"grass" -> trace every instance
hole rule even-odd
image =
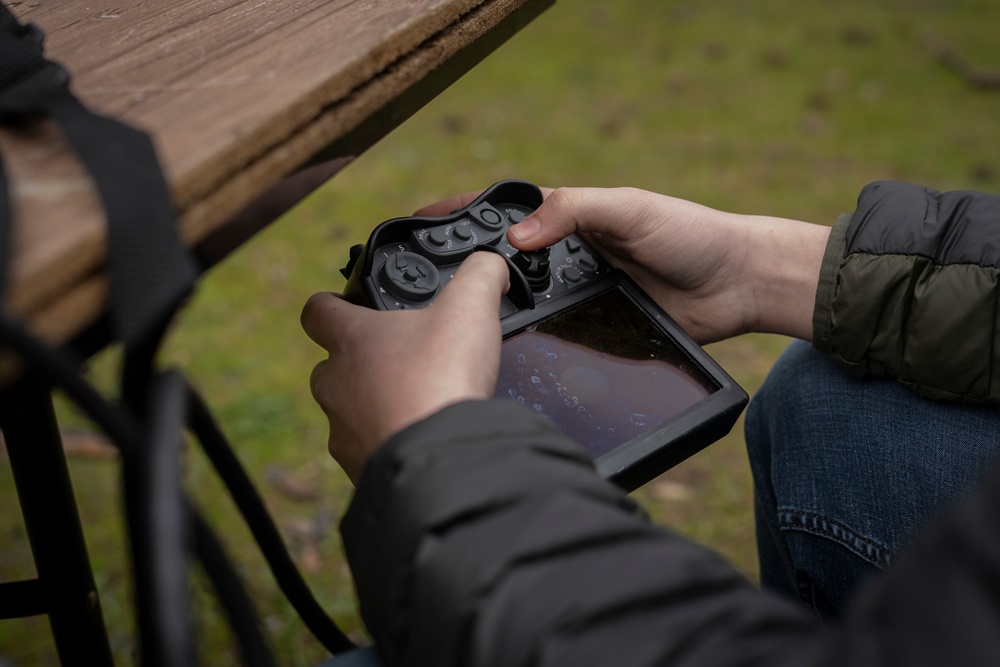
[[[181,366],[202,389],[264,495],[322,604],[357,637],[362,635],[335,524],[350,498],[350,486],[325,452],[326,424],[308,393],[308,375],[321,353],[299,330],[298,310],[312,291],[342,288],[340,273],[350,245],[364,241],[373,225],[443,197],[514,176],[547,185],[635,186],[665,192],[723,209],[829,223],[852,205],[861,186],[879,178],[911,180],[941,189],[970,188],[1000,191],[1000,90],[977,89],[933,59],[925,46],[929,35],[939,35],[984,69],[1000,70],[996,33],[1000,5],[982,0],[898,0],[803,3],[786,0],[695,2],[563,0],[380,144],[207,276],[168,344],[165,363]],[[750,482],[739,424],[732,434],[636,493],[655,519],[717,549],[751,577],[756,576]],[[72,473],[118,665],[133,663],[132,618],[115,460],[72,455]],[[186,486],[222,536],[252,590],[282,665],[314,665],[324,655],[278,592],[233,508],[203,459],[193,450],[186,461]],[[711,346],[710,351],[751,394],[788,340],[753,334]],[[0,463],[0,498],[7,509],[0,518],[0,581],[31,577],[33,570],[7,463]],[[46,665],[56,662],[44,618],[0,622],[0,666]],[[216,610],[207,602],[198,606],[200,634],[207,665],[232,661],[233,649]],[[92,375],[109,390],[117,359],[113,349],[94,361]],[[66,425],[86,429],[88,425],[60,403]]]

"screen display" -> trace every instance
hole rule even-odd
[[[719,387],[661,330],[656,326],[620,288],[616,288],[518,332],[504,341],[496,397],[508,397],[552,419],[569,436],[584,445],[595,459],[652,429],[716,391]]]

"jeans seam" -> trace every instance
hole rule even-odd
[[[780,530],[803,532],[817,535],[838,543],[852,553],[874,566],[883,570],[890,567],[895,557],[894,553],[884,546],[868,538],[863,537],[840,522],[809,511],[783,508],[778,510],[778,521]]]

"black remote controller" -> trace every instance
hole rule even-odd
[[[548,248],[529,252],[518,251],[507,241],[507,229],[527,216],[543,202],[542,192],[529,182],[510,180],[494,184],[467,206],[442,217],[406,217],[389,220],[376,227],[366,245],[352,248],[350,261],[342,272],[348,279],[343,295],[351,301],[384,311],[427,307],[453,277],[461,262],[476,250],[496,252],[507,261],[512,285],[501,304],[500,314],[504,338],[500,375],[496,395],[508,397],[549,417],[590,451],[600,474],[631,490],[727,434],[748,400],[745,392],[623,272],[614,268],[575,234]]]
[[[358,276],[350,282],[345,294],[377,309],[392,310],[423,307],[430,304],[443,287],[450,281],[461,262],[476,250],[489,250],[500,253],[507,261],[512,275],[511,289],[501,306],[501,317],[506,318],[520,311],[534,309],[538,301],[553,298],[586,284],[609,270],[608,264],[576,238],[570,238],[552,247],[536,251],[520,252],[509,243],[506,236],[507,228],[523,219],[542,203],[542,195],[536,186],[520,181],[505,181],[495,185],[470,205],[447,216],[436,218],[399,218],[388,221],[377,228],[366,246],[355,246],[351,261],[343,272],[349,278],[362,252],[366,253],[364,264],[379,265],[375,270]],[[362,249],[374,249],[374,254]]]

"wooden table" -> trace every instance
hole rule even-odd
[[[225,255],[405,119],[551,4],[553,0],[125,0],[116,3],[49,0],[38,3],[14,3],[12,9],[23,22],[33,21],[47,33],[46,54],[70,70],[72,91],[94,111],[114,116],[149,132],[157,147],[178,211],[183,239],[211,263]],[[95,189],[51,121],[0,132],[0,147],[12,185],[15,222],[11,274],[5,306],[48,341],[66,341],[107,310],[108,284],[102,269],[105,259],[105,226]],[[326,162],[307,171],[302,168],[320,161]]]
[[[119,118],[150,133],[156,145],[178,213],[181,235],[206,267],[218,261],[398,125],[551,4],[553,0],[120,0],[48,0],[9,4],[22,22],[33,21],[47,34],[46,55],[70,70],[72,92],[94,111]],[[48,342],[67,343],[100,329],[109,305],[104,216],[93,184],[52,121],[0,128],[0,147],[13,199],[11,273],[3,307]],[[27,373],[0,403],[0,419],[39,578],[0,584],[0,618],[48,613],[62,664],[110,665],[111,655],[51,401],[46,384]]]

